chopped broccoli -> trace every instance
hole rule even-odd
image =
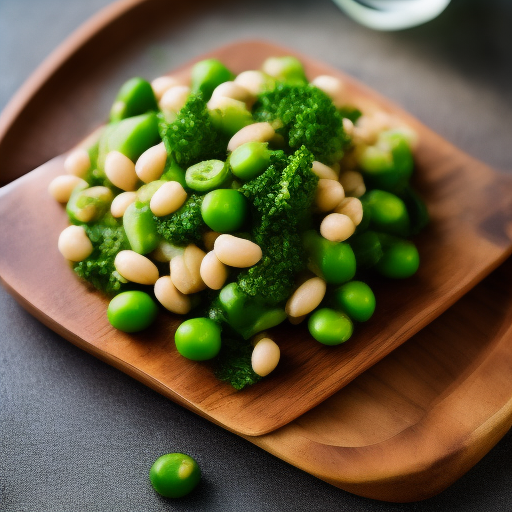
[[[115,257],[119,251],[129,249],[130,247],[122,223],[111,216],[108,213],[100,222],[92,225],[83,225],[86,232],[93,245],[94,250],[90,256],[84,260],[74,265],[74,271],[80,277],[88,281],[96,288],[111,296],[116,294],[122,291],[129,286],[116,271],[114,264]]]
[[[286,300],[293,288],[296,274],[305,268],[305,258],[300,233],[306,226],[318,179],[311,169],[313,155],[303,146],[287,159],[288,165],[281,170],[282,162],[279,158],[261,175],[247,183],[238,190],[253,204],[254,227],[251,234],[255,241],[262,248],[263,256],[259,263],[239,274],[237,282],[241,290],[250,296],[260,298],[272,306]]]
[[[226,156],[226,150],[229,138],[215,127],[212,121],[205,102],[200,94],[192,94],[173,122],[167,123],[162,113],[158,115],[160,120],[159,126],[160,134],[168,153],[173,155],[177,164],[185,168],[204,160],[219,159],[224,160]]]
[[[251,361],[252,351],[252,347],[250,343],[244,340],[224,338],[221,350],[216,360],[215,375],[219,380],[230,383],[235,389],[240,390],[259,381],[262,378],[253,371]]]
[[[203,233],[205,226],[201,213],[201,207],[203,196],[192,194],[182,206],[175,212],[169,215],[161,217],[154,216],[157,229],[157,233],[169,242],[175,245],[185,245],[191,243],[201,243]]]
[[[336,109],[331,100],[323,91],[311,85],[290,85],[282,83],[278,83],[274,90],[262,93],[258,98],[253,110],[253,115],[256,120],[261,122],[265,121],[278,125],[283,124],[276,131],[284,137],[291,149],[297,149],[304,145],[311,151],[316,159],[328,165],[340,160],[349,140],[343,129],[342,117]]]

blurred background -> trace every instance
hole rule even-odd
[[[243,512],[272,511],[512,511],[512,437],[511,432],[471,471],[447,491],[425,502],[406,505],[385,504],[352,496],[290,466],[232,434],[188,412],[68,343],[23,311],[0,286],[0,333],[2,361],[0,367],[0,510],[12,512],[31,511],[100,511],[161,510]],[[349,74],[393,100],[454,145],[496,169],[512,171],[510,144],[512,137],[512,2],[505,0],[454,0],[433,20],[412,28],[396,31],[375,31],[352,20],[330,0],[284,0],[185,2],[158,0],[154,18],[142,20],[127,34],[113,40],[94,64],[84,63],[84,83],[90,75],[101,76],[104,87],[90,94],[77,83],[64,83],[59,109],[78,101],[84,105],[79,131],[69,135],[77,142],[102,121],[122,80],[137,75],[152,79],[216,47],[241,39],[266,39],[321,60]],[[108,0],[0,0],[0,111],[41,62],[84,21],[112,2]],[[197,458],[204,472],[204,481],[194,494],[179,503],[162,500],[150,489],[146,474],[155,458],[166,451],[186,451]],[[46,128],[51,136],[52,119]],[[62,151],[70,146],[66,139]]]

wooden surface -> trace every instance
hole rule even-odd
[[[113,330],[106,318],[107,299],[78,281],[57,251],[57,236],[67,223],[64,210],[48,196],[46,189],[53,176],[63,173],[61,156],[3,189],[0,204],[0,275],[7,288],[38,318],[64,337],[188,408],[231,430],[244,435],[260,435],[285,425],[333,394],[400,345],[445,310],[507,257],[511,253],[512,178],[495,172],[461,153],[382,98],[335,70],[302,57],[310,78],[327,73],[337,75],[346,81],[349,98],[366,109],[381,108],[401,116],[418,131],[421,142],[417,152],[417,184],[430,209],[432,223],[417,240],[422,262],[418,275],[402,282],[378,281],[374,283],[378,308],[372,321],[358,329],[349,343],[339,347],[326,347],[313,341],[304,326],[281,325],[272,333],[282,350],[281,366],[269,377],[250,389],[239,392],[216,380],[207,364],[191,362],[178,355],[173,344],[173,333],[179,322],[178,318],[163,313],[152,329],[137,335],[129,335]],[[266,56],[291,53],[267,43],[245,42],[222,48],[210,54],[217,56],[236,72],[258,67]]]
[[[398,502],[415,501],[433,496],[452,484],[488,452],[512,425],[512,258],[497,270],[440,317],[400,347],[323,403],[286,426],[267,435],[246,439],[283,459],[339,487],[359,495],[375,499]]]

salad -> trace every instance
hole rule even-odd
[[[214,360],[217,376],[239,390],[271,373],[277,367],[281,353],[269,330],[283,322],[306,324],[313,342],[334,346],[348,341],[358,323],[368,321],[375,311],[375,298],[369,283],[377,275],[399,280],[413,275],[419,267],[419,254],[411,238],[429,222],[425,205],[411,186],[415,133],[385,112],[365,113],[345,100],[342,81],[332,76],[317,76],[310,83],[299,60],[291,56],[267,58],[260,69],[234,74],[216,58],[194,64],[189,84],[166,75],[150,82],[136,77],[123,84],[112,107],[108,124],[102,128],[96,142],[71,151],[65,161],[66,174],[53,179],[48,191],[65,206],[71,224],[59,235],[58,247],[77,275],[112,298],[106,314],[113,327],[129,333],[148,328],[161,310],[184,317],[174,336],[178,353],[194,361]]]

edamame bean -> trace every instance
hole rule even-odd
[[[318,307],[325,295],[326,291],[326,282],[317,276],[306,281],[295,290],[288,300],[285,307],[285,311],[289,316],[297,318],[306,315]]]
[[[386,233],[403,236],[408,236],[410,227],[410,220],[405,203],[397,196],[391,193],[381,190],[372,190],[365,195],[365,202],[370,212],[370,226],[377,231],[382,231]]]
[[[291,84],[295,84],[299,85],[306,84],[307,80],[305,74],[304,69],[300,60],[292,56],[284,56],[282,57],[271,57],[265,60],[262,66],[262,71],[272,77],[280,81],[284,81]]]
[[[251,363],[253,371],[258,375],[264,377],[271,373],[278,365],[280,358],[280,350],[278,345],[270,338],[262,338],[255,344],[251,357]]]
[[[192,189],[201,192],[206,192],[220,187],[226,181],[230,174],[229,166],[225,162],[218,160],[206,160],[193,165],[186,170],[185,178],[187,186]]]
[[[243,195],[236,190],[228,189],[216,189],[208,193],[204,198],[201,207],[201,212],[204,222],[214,231],[225,233],[233,232],[240,230],[246,220],[248,213],[248,206],[247,201]]]
[[[190,297],[180,292],[174,285],[170,276],[161,276],[156,282],[154,288],[155,297],[166,309],[174,313],[184,315],[188,313],[192,307],[192,303]]]
[[[229,162],[233,174],[243,180],[252,180],[266,170],[269,166],[271,153],[266,142],[257,142],[248,142],[237,147],[232,153],[229,158]]]
[[[195,318],[184,321],[177,329],[175,335],[175,342],[178,352],[183,356],[189,359],[197,361],[209,360],[216,356],[219,352],[221,347],[221,332],[220,328],[213,320],[206,318]]]
[[[188,494],[196,487],[200,480],[201,476],[200,468],[195,460],[191,457],[182,453],[171,453],[159,457],[151,467],[149,476],[151,484],[157,493],[165,497],[170,498],[177,498],[182,497]]]
[[[334,307],[343,311],[352,319],[359,322],[364,322],[370,319],[375,310],[376,302],[374,294],[370,287],[366,283],[359,281],[351,281],[334,290],[332,300]]]
[[[122,277],[129,281],[145,285],[152,285],[159,279],[159,273],[157,267],[153,262],[144,256],[131,250],[123,250],[118,253],[115,258],[114,263],[116,269]]]
[[[136,190],[138,182],[138,177],[135,171],[135,164],[127,157],[118,151],[111,151],[106,156],[104,169],[107,177],[113,185],[125,191],[132,191]]]
[[[233,79],[233,75],[218,59],[206,59],[195,64],[191,71],[191,89],[193,93],[201,92],[205,101],[209,100],[215,88],[222,83]]]
[[[216,240],[214,244],[214,250],[215,254],[220,261],[226,265],[238,268],[243,268],[255,265],[262,257],[262,251],[260,247],[252,241],[225,234],[221,234]]]
[[[346,341],[351,337],[353,330],[353,325],[349,317],[344,313],[328,308],[323,308],[315,311],[310,317],[308,322],[308,326],[310,333],[316,340],[325,345],[337,345]]]
[[[58,248],[62,255],[69,261],[78,262],[82,261],[88,257],[93,251],[93,246],[84,229],[82,226],[71,225],[64,229],[59,236],[58,243]]]
[[[116,122],[123,119],[143,114],[149,111],[157,111],[158,108],[153,90],[150,84],[145,80],[138,77],[130,79],[126,82],[122,86],[111,109],[110,116],[110,122]]]
[[[88,187],[88,183],[81,178],[75,175],[68,174],[58,176],[51,181],[48,188],[49,192],[55,200],[61,203],[67,203],[69,200],[74,189],[79,185],[83,189]]]
[[[175,181],[170,181],[163,184],[153,195],[150,201],[150,208],[153,214],[158,217],[168,215],[179,209],[187,199],[187,194],[181,184]]]
[[[135,171],[139,179],[145,183],[148,183],[160,179],[164,171],[167,158],[167,153],[163,141],[145,151],[137,160],[135,166]]]
[[[108,307],[107,312],[108,319],[112,326],[117,329],[127,333],[137,332],[145,329],[153,323],[157,316],[158,312],[158,308],[155,302],[147,293],[140,291],[127,291],[116,295],[111,301]]]

